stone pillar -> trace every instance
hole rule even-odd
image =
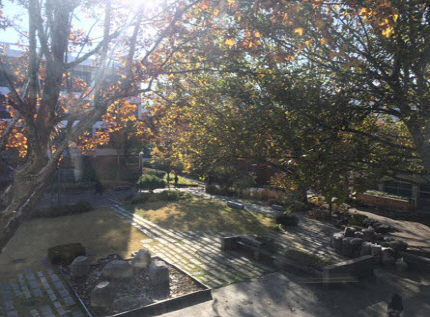
[[[385,191],[385,183],[379,183],[378,186],[378,191],[382,191],[381,192]]]
[[[76,182],[78,182],[82,181],[83,177],[84,167],[83,156],[80,151],[77,147],[70,148],[71,159],[73,163],[74,171],[74,178]]]

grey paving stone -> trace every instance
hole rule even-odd
[[[21,293],[19,289],[19,287],[17,283],[13,281],[10,281],[10,284],[16,297],[18,297],[22,294]]]
[[[51,301],[55,301],[56,299],[55,293],[54,293],[49,284],[46,278],[43,273],[39,271],[37,273],[41,282],[43,286],[43,287],[48,295],[50,297]]]
[[[36,310],[31,310],[31,315],[34,317],[40,317],[40,315],[38,311]]]
[[[7,311],[13,311],[14,309],[13,301],[11,300],[4,300],[4,302],[3,303],[6,310]]]
[[[50,317],[54,316],[55,317],[55,314],[51,307],[48,305],[43,305],[45,306],[41,306],[40,309],[41,312],[43,317]]]
[[[11,311],[7,312],[7,317],[20,317],[18,313],[19,312],[12,310],[14,311]]]
[[[65,316],[67,313],[63,307],[60,302],[56,301],[53,303],[56,309],[60,316]]]
[[[58,275],[56,280],[55,278],[53,281],[55,287],[62,298],[66,306],[71,306],[75,304],[75,302],[72,298],[62,282],[58,279]],[[55,275],[50,274],[51,279],[55,276],[57,275],[53,274]]]
[[[8,284],[9,283],[0,283],[0,292],[5,300],[12,300],[14,296],[12,291]]]

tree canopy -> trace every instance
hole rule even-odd
[[[430,9],[426,1],[412,0],[343,1],[235,0],[187,0],[167,1],[155,8],[131,1],[101,0],[87,1],[49,0],[31,0],[17,3],[27,12],[27,24],[8,17],[0,7],[0,29],[19,28],[26,44],[23,55],[12,60],[5,53],[0,58],[0,72],[9,89],[6,104],[12,115],[12,120],[0,122],[1,147],[18,152],[21,159],[15,170],[13,183],[5,189],[2,199],[0,248],[6,243],[24,215],[35,205],[49,176],[68,147],[74,145],[87,149],[106,142],[115,133],[127,135],[131,126],[139,137],[153,143],[158,156],[204,175],[222,166],[229,168],[242,161],[272,165],[280,172],[274,183],[287,189],[314,188],[330,199],[347,197],[351,190],[361,190],[383,175],[399,177],[410,172],[427,176],[430,171],[430,103],[429,97]],[[140,120],[135,116],[138,101],[147,104],[147,120]],[[80,74],[82,63],[90,63],[94,74],[89,82]],[[104,129],[91,136],[89,130],[100,118],[105,122]],[[79,18],[91,22],[87,28],[81,27]],[[99,33],[94,37],[93,33],[99,26]]]

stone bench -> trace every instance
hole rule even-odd
[[[276,211],[283,212],[287,209],[283,206],[274,204],[270,206],[272,207],[271,208]]]
[[[257,261],[259,259],[261,254],[263,251],[262,247],[263,243],[250,237],[246,236],[233,236],[229,237],[223,237],[221,240],[221,249],[225,251],[230,250],[240,251],[244,251],[252,254],[253,258]]]
[[[323,280],[325,285],[334,284],[339,284],[347,282],[354,282],[361,278],[364,278],[373,276],[373,269],[374,261],[373,256],[369,255],[360,257],[331,265],[325,266],[323,269]]]
[[[244,205],[243,204],[232,201],[227,201],[227,205],[232,208],[237,209],[245,209]]]

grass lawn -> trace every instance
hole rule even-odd
[[[123,257],[130,257],[132,251],[136,251],[141,248],[141,240],[149,238],[148,237],[126,222],[116,217],[111,209],[97,209],[86,213],[53,218],[39,218],[29,220],[23,223],[7,245],[0,256],[0,280],[5,280],[8,276],[12,277],[22,270],[25,266],[40,267],[40,259],[47,256],[47,249],[56,245],[79,242],[90,249],[92,260],[96,259],[112,253],[116,253]],[[11,261],[19,259],[24,259],[24,263],[15,263]]]
[[[198,183],[195,182],[189,179],[185,178],[182,176],[178,175],[178,185],[181,186],[198,186]],[[170,175],[170,184],[172,185],[176,184],[174,182],[174,177],[175,177],[173,173],[171,174]],[[167,173],[164,178],[167,184]]]
[[[131,207],[129,204],[128,209],[133,211],[137,214],[165,228],[181,231],[202,231],[229,232],[241,234],[259,233],[271,231],[275,224],[274,218],[265,216],[254,212],[243,210],[233,209],[229,207],[223,202],[192,197],[174,202],[161,201],[147,202]]]

